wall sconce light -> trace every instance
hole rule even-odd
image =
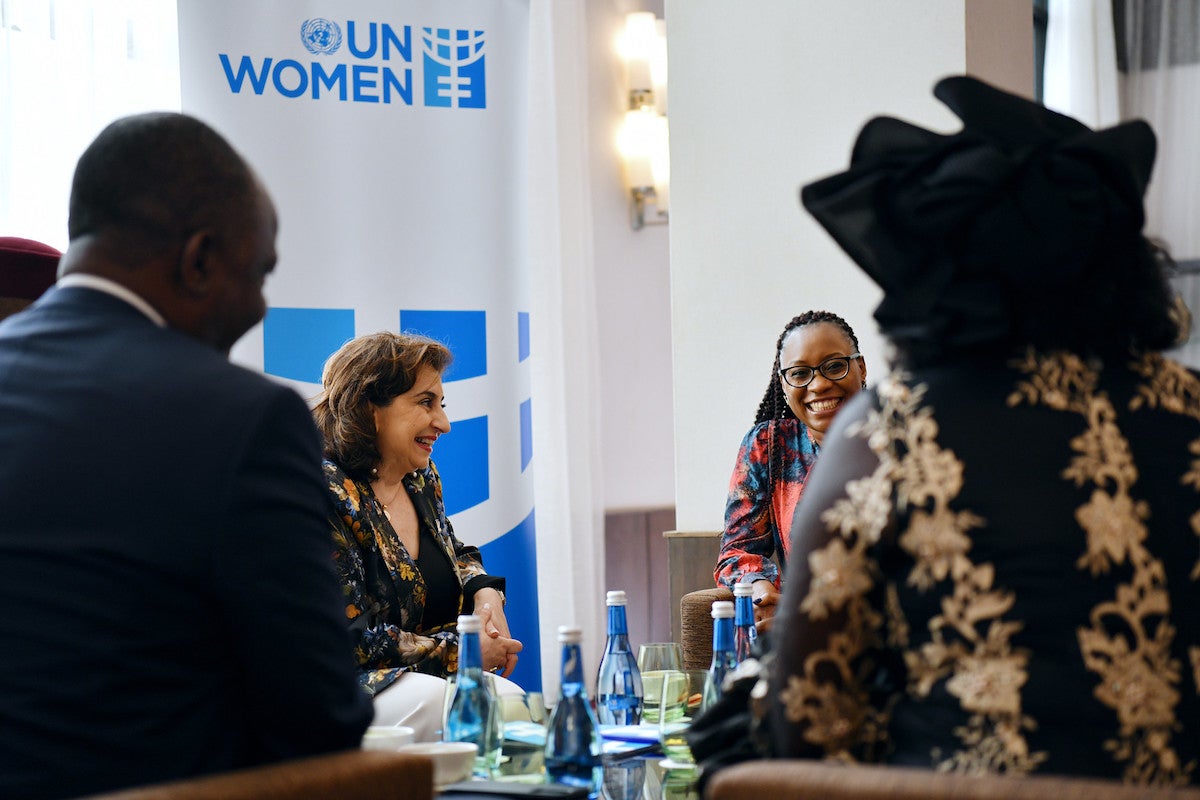
[[[667,116],[667,70],[665,24],[663,20],[657,20],[651,12],[636,12],[627,15],[621,50],[626,66],[628,106],[618,138],[618,148],[625,165],[626,183],[631,194],[631,227],[638,231],[647,224],[665,224],[668,219],[669,193],[669,140]]]

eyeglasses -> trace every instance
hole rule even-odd
[[[778,372],[788,384],[796,388],[805,388],[813,379],[818,370],[826,379],[836,381],[844,378],[849,374],[851,360],[862,358],[861,354],[855,353],[848,356],[837,356],[826,359],[815,368],[806,366],[796,366],[782,369]]]

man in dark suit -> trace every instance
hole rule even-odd
[[[262,282],[276,265],[274,206],[247,163],[214,130],[183,114],[149,114],[118,120],[102,132],[79,160],[71,189],[68,249],[61,259],[59,283],[30,308],[0,323],[0,798],[47,798],[73,796],[357,746],[373,712],[357,684],[326,523],[318,436],[304,401],[293,391],[227,362],[228,349],[266,313]]]

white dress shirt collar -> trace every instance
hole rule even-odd
[[[59,279],[55,285],[62,288],[83,287],[99,291],[108,294],[125,302],[137,309],[159,327],[167,327],[166,319],[151,305],[143,298],[124,286],[109,279],[94,275],[82,273],[73,273]]]

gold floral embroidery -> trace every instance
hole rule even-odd
[[[911,514],[898,544],[915,559],[907,582],[924,592],[947,580],[954,581],[938,615],[929,624],[932,640],[904,653],[909,670],[909,692],[924,697],[941,680],[969,714],[967,724],[955,731],[966,747],[938,765],[944,770],[1028,772],[1047,757],[1042,753],[1030,753],[1023,733],[1036,727],[1021,711],[1020,692],[1027,680],[1027,652],[1011,647],[1011,638],[1022,624],[1000,619],[1012,607],[1012,594],[995,589],[992,565],[971,563],[969,530],[985,524],[976,514],[949,508],[962,488],[963,465],[954,453],[937,445],[938,427],[931,408],[922,406],[924,387],[909,388],[898,375],[879,386],[882,408],[851,427],[850,435],[863,436],[880,461],[873,475],[847,484],[846,495],[823,514],[822,520],[836,539],[810,554],[811,584],[799,608],[815,621],[843,611],[848,622],[829,638],[828,647],[807,657],[802,675],[791,675],[780,696],[788,720],[807,723],[805,739],[841,758],[856,744],[862,745],[873,714],[853,666],[878,636],[882,621],[865,600],[875,584],[865,549],[876,542],[890,518],[892,501]],[[889,645],[908,648],[908,629],[894,583],[885,588]]]
[[[822,620],[837,612],[845,617],[839,631],[830,634],[825,649],[810,654],[804,662],[802,675],[789,675],[778,696],[786,719],[795,724],[804,724],[803,739],[822,750],[827,757],[853,761],[854,754],[868,751],[886,741],[886,711],[872,708],[865,687],[870,666],[860,657],[878,641],[883,619],[866,598],[875,585],[866,556],[866,548],[878,541],[891,509],[891,485],[885,465],[880,465],[872,476],[848,483],[845,497],[824,512],[822,520],[835,537],[829,544],[810,553],[811,584],[799,608],[813,620]]]
[[[914,511],[908,528],[899,541],[900,545],[915,557],[916,563],[907,582],[922,591],[927,591],[936,583],[946,579],[955,563],[964,558],[971,545],[970,540],[965,531],[982,524],[983,520],[969,512],[954,513],[943,507],[931,513],[920,510]]]
[[[937,764],[938,772],[957,772],[972,775],[983,775],[995,773],[1007,773],[1020,774],[1027,772],[1046,758],[1044,753],[1030,754],[1023,730],[1033,730],[1037,727],[1028,716],[1003,720],[991,726],[986,725],[981,715],[973,715],[966,726],[957,727],[954,731],[969,748]]]
[[[889,582],[886,589],[887,641],[887,645],[899,649],[907,648],[909,641],[909,626],[900,603],[898,590],[895,583]]]
[[[1189,648],[1189,658],[1191,662],[1193,673],[1193,682],[1195,690],[1200,694],[1200,646],[1193,646]]]
[[[1190,371],[1177,362],[1165,358],[1159,354],[1146,354],[1131,364],[1131,368],[1146,380],[1139,388],[1137,395],[1130,403],[1130,410],[1137,410],[1144,405],[1150,408],[1162,408],[1173,413],[1186,415],[1200,420],[1200,383]]]
[[[1189,451],[1194,457],[1191,467],[1188,472],[1184,474],[1182,481],[1185,486],[1190,486],[1200,492],[1200,438],[1189,445]]]
[[[1157,353],[1144,356],[1130,366],[1145,379],[1146,383],[1139,388],[1139,393],[1130,403],[1131,410],[1136,410],[1144,406],[1151,408],[1161,407],[1200,420],[1200,383],[1191,372],[1178,363],[1164,358]],[[1189,450],[1195,457],[1191,467],[1182,480],[1183,485],[1190,486],[1200,492],[1200,438],[1190,443]],[[1200,538],[1200,510],[1190,518],[1190,525],[1194,533]],[[1200,580],[1200,559],[1198,559],[1190,575],[1191,580]]]
[[[1200,493],[1200,438],[1189,445],[1189,451],[1197,457],[1193,459],[1191,468],[1183,477],[1183,483],[1195,489]],[[1195,534],[1200,538],[1200,509],[1190,517],[1190,526]],[[1199,557],[1190,574],[1191,580],[1200,580],[1200,559]],[[1200,679],[1196,683],[1200,688]]]
[[[808,557],[813,579],[808,593],[799,607],[813,619],[825,619],[831,611],[843,607],[854,598],[864,595],[870,590],[872,583],[868,574],[865,560],[861,549],[848,550],[842,541],[834,539],[826,548],[812,552]]]
[[[946,580],[953,580],[949,595],[942,598],[942,612],[928,622],[931,640],[904,654],[909,671],[909,692],[924,698],[940,680],[970,715],[966,724],[954,731],[966,747],[938,763],[939,769],[967,772],[1027,772],[1046,759],[1046,753],[1030,753],[1023,732],[1035,728],[1034,721],[1021,713],[1021,689],[1027,681],[1027,652],[1011,646],[1011,638],[1022,624],[1000,619],[1012,608],[1012,594],[994,588],[994,568],[989,564],[975,564],[969,559],[971,529],[983,526],[986,521],[969,511],[954,511],[949,505],[962,491],[963,465],[954,452],[937,445],[938,427],[930,407],[921,406],[925,388],[906,389],[898,378],[887,391],[893,407],[886,438],[873,430],[869,440],[883,462],[891,461],[898,506],[910,510],[907,529],[899,536],[899,545],[915,560],[907,582],[924,593]]]
[[[1036,351],[1031,349],[1011,365],[1026,374],[1026,378],[1008,398],[1008,405],[1012,407],[1024,402],[1043,405],[1056,410],[1071,411],[1085,414],[1086,406],[1080,399],[1095,393],[1099,374],[1076,355],[1062,352],[1051,359],[1040,358]]]
[[[836,633],[830,636],[828,649],[809,655],[804,664],[805,676],[789,675],[786,686],[780,693],[780,699],[784,706],[786,719],[794,723],[808,723],[803,735],[806,741],[823,749],[827,755],[846,757],[857,742],[866,721],[868,704],[866,694],[850,687],[858,686],[850,664],[862,650],[862,642],[856,634]]]
[[[1148,517],[1148,509],[1143,501],[1135,503],[1127,494],[1111,495],[1104,491],[1097,489],[1086,504],[1076,511],[1076,519],[1087,534],[1087,551],[1077,562],[1077,567],[1089,569],[1094,576],[1108,571],[1111,565],[1123,563],[1130,554],[1130,548],[1141,544],[1146,539],[1147,531],[1142,521]]]
[[[954,582],[952,593],[942,600],[942,613],[928,623],[933,638],[918,651],[905,654],[910,670],[910,692],[925,697],[936,682],[946,678],[946,691],[958,698],[964,710],[972,713],[965,725],[954,730],[966,747],[937,765],[939,769],[976,774],[990,772],[1027,773],[1048,757],[1044,752],[1030,753],[1023,733],[1037,728],[1035,722],[1022,712],[1020,691],[1027,681],[1028,652],[1011,646],[1011,638],[1023,627],[1020,622],[1002,620],[1014,602],[1012,593],[994,589],[994,569],[990,564],[974,565],[964,554],[954,560],[952,575]]]
[[[1116,425],[1116,413],[1105,393],[1097,391],[1099,372],[1071,354],[1056,354],[1040,357],[1030,351],[1016,366],[1026,375],[1009,399],[1010,406],[1026,402],[1082,415],[1089,428],[1070,442],[1074,455],[1062,475],[1079,487],[1092,486],[1091,496],[1075,515],[1086,536],[1086,547],[1076,566],[1098,576],[1120,565],[1132,569],[1130,580],[1117,586],[1115,599],[1094,607],[1089,625],[1076,631],[1084,665],[1101,679],[1093,694],[1117,713],[1118,735],[1104,744],[1116,760],[1125,763],[1125,781],[1140,784],[1185,784],[1195,764],[1181,765],[1171,743],[1179,694],[1180,665],[1169,653],[1175,631],[1166,618],[1170,610],[1163,566],[1144,546],[1149,508],[1129,492],[1139,477],[1126,440]],[[1160,407],[1179,412],[1191,406],[1200,410],[1200,395],[1188,391],[1190,375],[1155,357],[1146,357],[1133,368],[1148,380],[1131,402],[1131,409]]]
[[[891,481],[884,479],[877,469],[877,474],[869,478],[850,481],[846,487],[846,498],[837,500],[834,505],[823,513],[821,518],[830,531],[848,538],[860,530],[871,544],[876,543],[891,511]]]

